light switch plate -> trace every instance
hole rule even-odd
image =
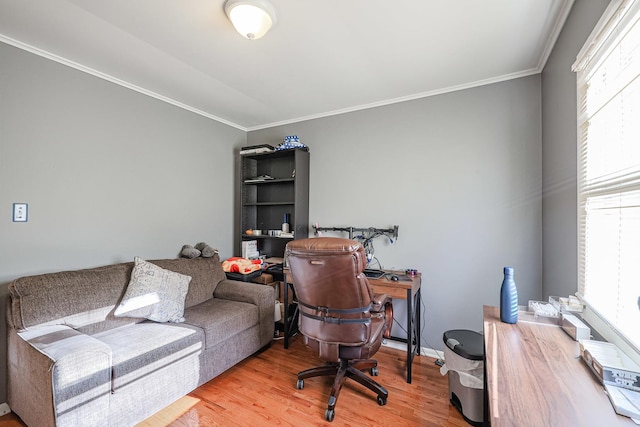
[[[13,206],[13,222],[27,222],[28,220],[28,204],[24,203],[14,203]]]

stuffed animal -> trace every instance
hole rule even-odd
[[[213,257],[217,252],[218,254],[218,250],[211,247],[211,246],[204,242],[201,242],[195,245],[195,249],[201,251],[201,255],[206,258]]]
[[[234,273],[248,274],[261,269],[262,261],[260,260],[251,260],[239,257],[232,257],[222,262],[223,271],[227,272]]]
[[[185,258],[189,258],[191,259],[199,257],[201,255],[201,251],[197,249],[190,245],[185,244],[182,248],[181,251],[180,256]]]
[[[205,242],[201,242],[193,246],[186,244],[181,248],[180,256],[186,258],[193,259],[201,256],[205,258],[209,258],[213,256],[218,253],[218,250],[213,248]]]

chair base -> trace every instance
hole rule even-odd
[[[362,372],[368,370],[373,376],[377,375],[377,361],[372,359],[349,360],[341,358],[338,363],[329,363],[324,366],[307,369],[298,373],[298,377],[297,388],[301,390],[304,386],[304,379],[319,376],[335,376],[328,402],[327,409],[325,413],[325,417],[327,421],[332,421],[335,415],[335,406],[343,385],[348,377],[354,380],[377,394],[377,403],[382,406],[387,403],[388,396],[388,392],[385,388]]]

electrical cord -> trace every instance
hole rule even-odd
[[[383,231],[381,231],[375,228],[370,228],[369,230],[365,231],[358,235],[353,237],[353,239],[360,242],[364,248],[368,263],[375,259],[374,252],[375,254],[375,249],[373,244],[373,240],[378,237],[388,235]],[[393,244],[394,242],[390,235],[388,236],[390,243]],[[378,263],[380,265],[379,260]]]
[[[434,363],[439,366],[445,365],[444,364],[444,352],[440,352],[433,347],[428,341],[426,338],[424,338],[424,340],[428,347],[432,349],[436,354],[438,357],[435,361]],[[426,323],[426,321],[424,321],[424,316],[422,316],[422,320],[423,320],[422,324],[421,339],[425,336],[422,333],[424,330]],[[421,297],[421,313],[425,313],[426,309],[424,302]],[[439,355],[442,353],[442,356]]]
[[[421,316],[421,325],[415,325],[416,328],[420,327],[421,329],[418,331],[420,334],[421,341],[424,341],[428,347],[434,351],[438,357],[436,359],[434,363],[439,366],[442,366],[444,363],[444,352],[439,351],[434,348],[423,335],[425,328],[426,323],[424,317],[425,316]],[[409,336],[408,332],[395,316],[394,317],[393,322],[404,332],[406,336]],[[421,313],[424,315],[426,307],[421,297],[420,301]],[[417,350],[421,353],[421,348]]]
[[[382,270],[382,266],[378,258],[374,256],[370,262],[368,262],[367,267],[368,268],[373,268],[372,265],[373,262],[377,263],[378,267],[378,269]]]

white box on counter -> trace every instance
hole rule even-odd
[[[590,328],[574,315],[569,313],[561,313],[559,323],[563,330],[576,341],[585,340],[589,340],[591,337],[591,332]]]
[[[579,340],[581,356],[584,361],[594,373],[601,383],[625,388],[637,391],[640,391],[640,367],[615,345],[610,343],[591,340]]]

